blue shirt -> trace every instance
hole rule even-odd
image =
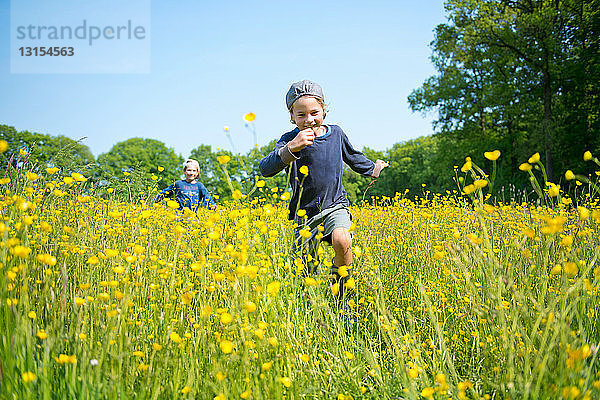
[[[181,210],[186,207],[194,211],[201,205],[207,209],[210,205],[216,205],[210,194],[203,184],[199,182],[190,183],[185,180],[181,180],[172,184],[159,193],[155,199],[155,202],[159,201],[165,197],[170,197],[175,196],[175,200],[178,202],[180,211]]]
[[[266,177],[273,176],[285,168],[289,175],[290,184],[292,189],[292,195],[289,206],[289,220],[293,219],[297,209],[304,209],[308,218],[313,216],[326,209],[339,204],[349,205],[346,192],[342,184],[343,163],[347,164],[356,172],[365,176],[371,176],[374,169],[375,163],[367,158],[364,154],[353,148],[345,134],[338,125],[328,125],[326,134],[315,138],[313,144],[295,153],[299,158],[288,166],[282,161],[278,151],[295,137],[300,132],[298,128],[284,134],[277,143],[273,151],[261,160],[259,166],[261,174]],[[307,166],[309,175],[305,176],[298,171],[303,166]]]

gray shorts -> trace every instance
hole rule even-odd
[[[304,255],[308,254],[311,256],[309,262],[305,265],[309,265],[309,273],[314,273],[319,263],[317,251],[319,241],[323,241],[331,244],[331,234],[335,228],[341,228],[350,229],[352,217],[351,213],[346,205],[337,205],[323,211],[303,222],[301,220],[295,231],[292,250],[295,254],[300,249]],[[307,229],[310,233],[310,237],[303,237],[299,232]],[[323,226],[322,231],[318,230],[320,226]]]

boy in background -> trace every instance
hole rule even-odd
[[[185,180],[176,181],[158,194],[154,201],[157,202],[166,197],[171,197],[175,196],[175,199],[179,205],[179,211],[188,208],[195,212],[200,206],[214,210],[217,206],[205,186],[197,180],[199,173],[199,165],[197,161],[192,159],[187,159],[183,165],[183,171],[185,176]]]

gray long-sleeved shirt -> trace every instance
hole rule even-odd
[[[289,206],[290,212],[288,218],[293,219],[297,209],[304,209],[308,218],[313,216],[326,209],[339,204],[349,205],[346,192],[342,184],[343,161],[347,164],[356,172],[370,177],[374,169],[375,163],[367,158],[363,153],[354,149],[342,129],[336,125],[327,125],[327,134],[315,138],[314,143],[293,154],[297,159],[288,165],[284,162],[279,154],[281,148],[294,138],[299,132],[298,128],[284,134],[277,143],[273,151],[260,161],[259,167],[261,174],[266,177],[273,176],[284,169],[289,173],[290,184],[292,189],[292,195]],[[307,166],[309,175],[305,176],[298,171],[303,166]]]

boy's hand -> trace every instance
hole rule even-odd
[[[371,176],[374,178],[378,178],[380,174],[380,173],[384,168],[389,166],[389,163],[379,159],[377,159],[375,163],[375,166]]]
[[[295,138],[290,141],[287,145],[290,151],[297,152],[308,146],[312,145],[315,137],[314,132],[310,127],[299,132]]]

